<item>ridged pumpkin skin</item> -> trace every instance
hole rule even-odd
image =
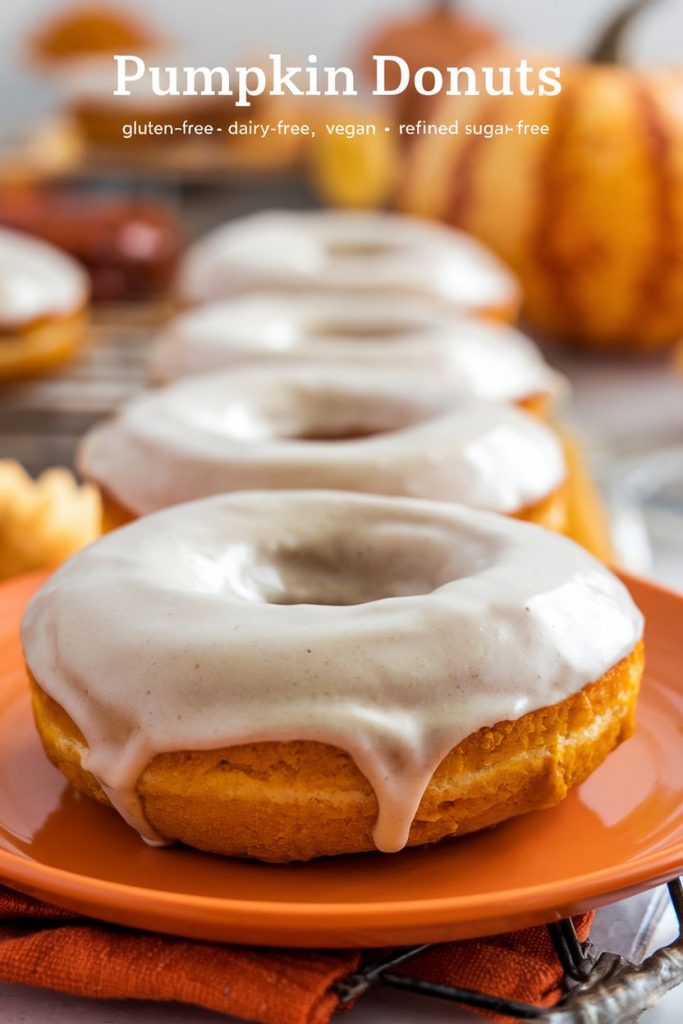
[[[609,65],[564,65],[562,74],[563,90],[558,97],[450,97],[434,105],[429,121],[435,123],[461,122],[459,136],[417,136],[406,157],[407,169],[398,204],[406,211],[442,219],[476,235],[502,257],[520,277],[526,294],[526,316],[545,333],[583,346],[603,349],[656,350],[671,344],[683,335],[683,75],[672,71],[636,72]],[[494,123],[516,124],[518,120],[550,125],[549,135],[484,137],[464,134],[465,124]],[[502,64],[511,62],[499,53],[483,63]]]
[[[465,65],[471,63],[473,56],[495,45],[496,34],[492,27],[477,20],[446,3],[432,0],[428,9],[400,19],[389,21],[371,38],[364,63],[369,80],[374,80],[376,68],[373,58],[375,54],[396,55],[402,57],[411,68],[411,82],[415,71],[423,66],[430,66],[443,70],[452,65]],[[400,120],[421,117],[431,103],[410,85],[406,90],[391,99]],[[386,83],[389,88],[396,88],[400,82],[397,70],[390,64],[387,70]]]

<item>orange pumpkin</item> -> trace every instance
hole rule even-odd
[[[399,180],[400,164],[398,145],[392,124],[385,107],[372,106],[353,100],[338,100],[333,104],[327,99],[325,106],[325,121],[314,122],[317,137],[307,147],[308,169],[312,186],[323,204],[337,207],[360,208],[375,208],[386,204]],[[340,133],[327,131],[334,125]]]
[[[100,54],[110,56],[113,52],[134,53],[158,44],[158,36],[129,12],[122,12],[113,4],[83,3],[61,11],[53,17],[47,18],[30,40],[31,55],[41,63],[56,64],[76,58]]]
[[[609,62],[630,15],[645,4],[636,0],[610,27],[594,62],[562,67],[563,92],[557,97],[462,97],[443,99],[429,119],[436,123],[460,120],[459,136],[420,136],[409,151],[399,205],[406,211],[443,219],[478,236],[508,262],[521,279],[526,293],[526,316],[545,333],[580,345],[609,349],[654,350],[667,346],[683,335],[683,73],[669,70],[630,70]],[[549,125],[548,135],[465,135],[465,124],[515,124],[520,121]],[[510,58],[498,52],[481,63],[510,64]]]
[[[366,62],[369,74],[374,80],[375,66],[372,58],[374,54],[398,55],[406,60],[411,70],[411,80],[416,69],[426,65],[442,70],[453,64],[467,63],[472,54],[494,44],[496,35],[493,29],[458,11],[452,0],[437,0],[417,15],[391,23],[383,28],[369,41]],[[420,116],[426,105],[424,96],[410,88],[395,98],[399,120],[409,120]],[[394,66],[388,66],[386,80],[389,89],[398,86],[398,73]]]

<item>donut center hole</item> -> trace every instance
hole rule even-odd
[[[276,577],[262,591],[262,600],[270,604],[285,605],[305,604],[331,606],[349,606],[363,604],[387,598],[423,595],[436,588],[433,580],[435,566],[411,565],[400,559],[389,565],[378,566],[371,553],[365,553],[364,557],[339,557],[333,546],[332,550],[314,549],[299,549],[279,552],[272,565]]]
[[[480,538],[453,539],[453,533],[445,527],[399,520],[366,524],[350,522],[347,531],[323,530],[313,543],[286,543],[267,549],[239,547],[227,560],[227,584],[234,594],[248,601],[276,605],[353,606],[390,598],[425,595],[448,583],[478,572],[491,559]]]
[[[298,419],[289,431],[285,429],[278,435],[284,440],[314,443],[329,443],[368,439],[398,431],[426,418],[427,411],[416,403],[386,394],[357,393],[347,394],[330,390],[310,394],[302,404]]]
[[[330,338],[345,340],[393,340],[413,334],[421,326],[403,321],[367,322],[340,319],[319,322],[311,326],[308,331],[308,336],[314,340],[324,340]]]
[[[366,439],[391,432],[391,428],[381,429],[350,425],[323,425],[304,430],[283,439],[314,443],[332,443]]]
[[[332,383],[303,383],[299,381],[288,386],[276,383],[254,387],[253,395],[210,403],[198,410],[196,402],[191,402],[186,410],[189,421],[201,424],[208,433],[226,440],[256,443],[276,442],[329,443],[367,439],[400,430],[425,420],[434,414],[434,409],[410,394],[343,386]]]
[[[347,260],[364,259],[373,259],[397,252],[401,247],[391,243],[374,240],[344,240],[340,239],[329,243],[325,248],[329,257]]]

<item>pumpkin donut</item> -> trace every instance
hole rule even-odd
[[[152,845],[180,841],[214,853],[286,861],[378,849],[387,853],[480,829],[521,813],[556,804],[630,734],[642,665],[642,619],[621,582],[567,538],[512,519],[436,503],[341,492],[245,492],[182,505],[137,521],[84,549],[52,577],[31,601],[21,632],[33,688],[36,722],[48,755],[78,790],[114,807]]]
[[[236,490],[316,488],[390,494],[454,502],[518,516],[561,531],[566,526],[566,470],[561,443],[550,428],[521,410],[501,404],[455,398],[445,389],[390,375],[375,380],[358,371],[296,365],[280,369],[264,365],[185,380],[138,396],[115,417],[90,431],[79,450],[78,463],[83,476],[99,485],[104,495],[105,528],[183,501]]]
[[[172,318],[155,343],[149,365],[152,381],[162,383],[192,375],[267,363],[274,369],[313,365],[330,370],[364,372],[374,381],[380,374],[403,378],[411,384],[437,382],[456,397],[480,398],[519,405],[527,412],[548,419],[555,401],[568,388],[564,378],[548,366],[534,342],[512,326],[453,316],[424,302],[399,297],[388,304],[386,299],[351,295],[321,296],[314,293],[287,296],[270,293],[225,300],[190,309]],[[609,561],[613,554],[606,514],[599,494],[586,469],[580,449],[563,427],[555,426],[565,444],[568,468],[569,535],[598,557]],[[128,521],[131,515],[108,501],[106,518],[110,527]]]
[[[513,326],[460,317],[429,302],[398,296],[389,302],[384,297],[343,294],[323,296],[314,292],[291,295],[261,293],[210,303],[182,312],[169,321],[154,345],[149,365],[151,380],[160,384],[183,376],[260,363],[287,366],[313,363],[362,370],[370,374],[404,374],[407,379],[430,378],[450,387],[454,394],[522,404],[533,411],[543,412],[566,385],[562,376],[548,366],[534,342]]]
[[[350,211],[270,211],[253,214],[217,227],[190,247],[179,270],[178,291],[183,304],[196,304],[255,291],[295,292],[314,291],[324,294],[352,293],[393,299],[400,295],[426,300],[442,308],[499,320],[514,320],[522,297],[515,277],[482,244],[467,235],[444,226],[400,214]]]
[[[23,234],[0,228],[0,379],[47,371],[71,357],[83,342],[86,327],[89,288],[86,274],[72,258],[48,244]]]

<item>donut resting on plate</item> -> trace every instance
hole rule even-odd
[[[472,831],[559,801],[631,733],[642,664],[642,618],[622,583],[581,548],[556,534],[504,517],[436,503],[329,492],[251,492],[188,503],[139,520],[82,551],[52,577],[31,601],[21,632],[34,692],[36,721],[48,755],[79,790],[114,806],[151,844],[183,841],[204,850],[277,862],[378,849],[387,852]]]

